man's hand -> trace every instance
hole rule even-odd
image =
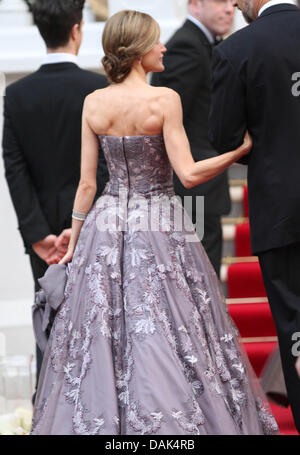
[[[66,229],[60,234],[55,243],[55,246],[57,250],[57,263],[61,264],[62,258],[65,258],[68,251],[68,248],[71,236],[72,229],[70,228],[71,229]],[[70,262],[72,258],[71,256],[70,260]]]
[[[33,244],[32,247],[36,254],[49,265],[55,263],[54,260],[58,259],[57,254],[57,250],[55,245],[56,239],[57,241],[57,236],[53,235],[48,235],[48,236],[44,238],[44,239]]]
[[[71,228],[69,229],[65,229],[58,237],[55,243],[55,247],[60,254],[62,258],[66,253],[67,252],[71,236],[72,229]]]
[[[49,235],[44,239],[32,245],[33,250],[35,251],[37,255],[49,265],[56,264],[66,255],[71,235],[71,229],[66,229],[58,237],[55,235]]]

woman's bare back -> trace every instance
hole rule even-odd
[[[89,95],[89,107],[87,119],[90,126],[96,135],[108,135],[122,137],[126,136],[149,135],[154,135],[162,133],[164,117],[161,101],[169,90],[163,87],[152,87],[146,84],[140,84],[134,87],[123,84],[110,86],[104,89],[98,90]]]

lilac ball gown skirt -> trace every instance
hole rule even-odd
[[[191,233],[185,226],[175,230],[175,220],[185,212],[173,189],[173,171],[168,159],[162,135],[155,136],[99,137],[108,164],[110,179],[102,195],[90,211],[81,231],[72,262],[68,265],[63,300],[57,312],[45,351],[36,400],[31,435],[149,435],[278,434],[277,425],[246,356],[238,341],[238,332],[229,315],[219,281],[195,232]],[[144,229],[150,219],[154,222],[160,219],[159,229]]]

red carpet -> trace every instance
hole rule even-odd
[[[294,424],[292,413],[290,407],[289,408],[285,408],[272,403],[270,403],[271,408],[280,430],[280,434],[283,435],[298,435],[298,433]]]
[[[228,267],[227,278],[228,299],[236,299],[237,303],[230,302],[228,306],[230,314],[238,328],[246,351],[254,370],[259,377],[268,358],[277,342],[273,339],[277,336],[269,305],[265,300],[266,294],[261,273],[260,267],[258,262],[245,262],[243,263],[234,263]],[[290,408],[286,408],[270,403],[274,415],[282,435],[298,435]],[[251,257],[249,223],[247,222],[236,226],[235,249],[236,257]],[[248,188],[245,186],[243,204],[244,216],[248,218]],[[250,298],[258,298],[257,303],[246,303],[238,299],[248,299]]]
[[[242,304],[236,304],[228,305],[229,311],[232,318],[238,327],[242,337],[265,337],[276,336],[276,329],[273,320],[269,305],[269,303],[261,302],[262,303]]]
[[[252,255],[251,251],[250,242],[250,233],[249,222],[240,224],[239,223],[236,227],[235,242],[235,253],[236,257],[248,257]]]
[[[277,343],[275,342],[254,342],[252,343],[245,343],[243,344],[248,356],[252,366],[257,376],[259,377],[261,373],[263,367],[270,354],[272,353]]]
[[[231,298],[261,297],[267,296],[266,294],[262,278],[260,267],[258,262],[249,262],[244,263],[239,263],[233,264],[228,267],[228,277],[227,281],[228,297]]]

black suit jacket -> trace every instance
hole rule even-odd
[[[182,27],[177,30],[166,45],[167,49],[164,59],[165,70],[161,73],[154,73],[152,77],[152,84],[156,86],[165,86],[173,89],[180,95],[183,108],[183,117],[184,125],[191,147],[193,158],[197,161],[212,157],[218,154],[210,144],[208,136],[208,120],[211,101],[211,84],[212,80],[211,63],[212,46],[203,32],[191,20],[186,20]],[[176,193],[181,196],[187,195],[205,195],[205,213],[219,215],[228,213],[230,209],[230,202],[227,173],[225,172],[208,182],[197,186],[191,189],[186,189],[174,172],[174,188]]]
[[[50,234],[59,234],[63,229],[71,226],[71,215],[74,199],[80,176],[81,142],[81,120],[83,103],[86,96],[93,91],[106,86],[107,82],[104,76],[79,68],[76,64],[69,62],[42,65],[36,72],[8,86],[6,90],[4,113],[3,150],[6,177],[18,220],[19,229],[23,239],[26,252],[31,253],[33,244]],[[100,149],[98,173],[98,195],[100,195],[108,178],[108,172],[104,155]]]
[[[300,10],[295,6],[287,3],[267,8],[259,18],[250,25],[234,34],[216,48],[213,57],[214,74],[213,87],[213,100],[210,121],[210,138],[215,148],[221,153],[234,149],[242,143],[245,131],[248,129],[253,139],[253,148],[251,154],[243,161],[248,163],[249,209],[252,250],[254,254],[300,241],[300,98],[292,94],[292,88],[295,83],[292,79],[293,74],[300,71]]]

